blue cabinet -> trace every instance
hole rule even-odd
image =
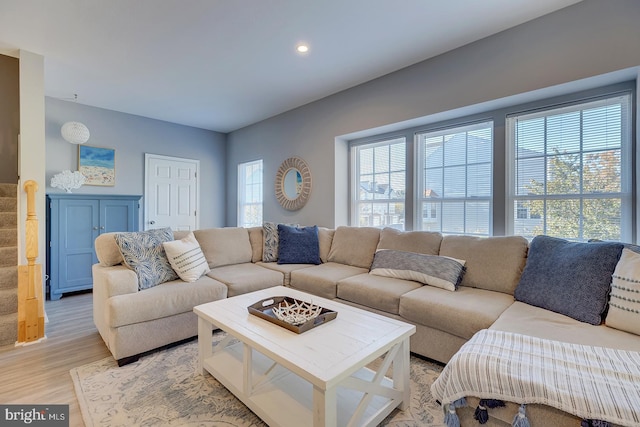
[[[47,218],[47,259],[48,291],[50,299],[57,300],[65,293],[88,289],[92,289],[92,265],[98,262],[94,248],[94,242],[98,235],[106,232],[127,231],[137,231],[139,226],[139,201],[141,196],[63,194],[47,194],[48,213]]]

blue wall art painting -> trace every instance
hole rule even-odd
[[[85,185],[106,186],[115,186],[115,150],[113,149],[79,145],[78,164],[78,169],[86,178]]]

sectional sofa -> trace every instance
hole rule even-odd
[[[417,331],[411,338],[411,352],[445,364],[477,332],[488,328],[567,342],[640,351],[640,336],[599,322],[586,323],[571,316],[574,311],[594,311],[603,318],[609,306],[601,301],[581,301],[594,295],[581,295],[575,299],[561,293],[559,300],[569,308],[557,310],[531,300],[542,277],[548,281],[565,280],[564,276],[552,273],[554,269],[577,269],[575,277],[592,276],[590,268],[611,269],[611,264],[579,266],[581,249],[587,249],[586,264],[594,264],[589,257],[601,258],[598,253],[589,255],[589,251],[603,245],[611,259],[618,259],[623,247],[604,243],[582,244],[577,251],[571,242],[542,240],[536,244],[536,265],[527,265],[530,243],[520,236],[482,238],[426,232],[403,232],[393,229],[342,227],[336,229],[316,228],[317,261],[313,263],[278,263],[278,227],[265,223],[265,227],[204,229],[192,232],[205,258],[207,273],[190,284],[177,278],[139,291],[139,275],[126,265],[114,233],[103,234],[94,242],[99,263],[93,266],[94,286],[93,290],[94,322],[115,359],[122,364],[136,359],[140,354],[197,335],[197,320],[192,310],[195,305],[277,285],[288,286],[414,324]],[[574,426],[581,424],[578,418],[545,405],[528,404],[528,415],[532,425]],[[491,410],[487,426],[510,426],[519,405],[507,403],[505,408]],[[467,407],[457,409],[462,425],[476,425],[473,411],[479,400],[469,396]],[[547,253],[555,258],[551,266],[540,265]],[[187,237],[186,232],[174,232],[176,241]],[[590,294],[598,293],[587,287],[584,291]],[[574,292],[569,286],[561,292]]]

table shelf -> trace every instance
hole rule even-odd
[[[243,385],[244,379],[243,359],[244,343],[237,342],[204,360],[203,367],[247,406],[270,426],[295,427],[302,425],[313,425],[313,388],[311,384],[280,365],[276,368],[279,372],[275,375],[276,379],[260,385],[250,395],[244,394]],[[364,393],[342,387],[337,387],[337,425],[347,426]],[[379,419],[378,423],[384,419],[393,409],[391,400],[380,396],[374,396],[365,413],[363,420]],[[259,379],[273,365],[273,361],[255,350],[251,350],[253,362],[252,378]],[[376,373],[368,368],[361,368],[353,377],[370,381]],[[390,388],[392,384],[391,379],[385,378],[382,383]]]

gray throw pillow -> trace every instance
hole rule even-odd
[[[612,276],[623,248],[623,244],[608,242],[581,243],[545,236],[537,236],[531,241],[527,261],[519,283],[515,291],[515,299],[528,304],[566,315],[580,321],[596,325],[601,323],[607,306]]]
[[[177,279],[178,277],[168,261],[163,244],[165,242],[173,241],[173,233],[170,228],[165,228],[136,232],[116,233],[114,237],[121,252],[126,265],[133,270],[134,270],[138,277],[138,286],[139,290],[150,288],[164,282]]]
[[[370,274],[407,280],[410,280],[455,292],[461,279],[464,267],[464,261],[446,257],[394,250],[383,250],[376,251],[370,271]]]

